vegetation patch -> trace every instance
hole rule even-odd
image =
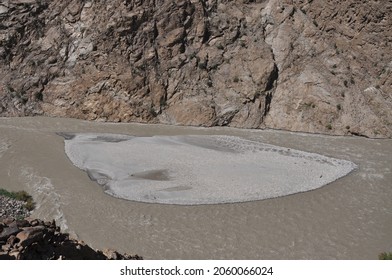
[[[303,105],[301,106],[305,109],[308,109],[313,108],[313,110],[316,106],[314,103],[310,102],[308,103],[301,104]]]
[[[4,196],[17,200],[22,201],[26,202],[25,203],[24,207],[28,210],[31,211],[35,208],[35,204],[32,197],[26,192],[25,191],[11,192],[8,191],[0,188],[0,196]]]
[[[380,254],[379,255],[379,259],[382,260],[392,260],[392,252],[386,253],[388,252],[384,252]]]

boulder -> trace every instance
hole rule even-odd
[[[114,250],[110,250],[103,252],[92,248],[83,242],[69,237],[69,233],[63,233],[54,221],[46,222],[38,219],[26,218],[28,219],[2,223],[2,230],[0,234],[0,260],[6,259],[53,260],[51,259],[96,260],[102,260],[111,259],[115,260],[132,259],[143,259],[137,255],[132,256],[125,254],[121,254]]]
[[[14,226],[8,227],[3,229],[3,230],[0,234],[0,241],[6,241],[10,236],[18,234],[21,230],[16,225]]]
[[[37,241],[42,239],[43,235],[43,230],[44,232],[45,227],[41,226],[34,226],[32,227],[23,228],[23,230],[16,235],[16,238],[19,239],[18,247],[19,246],[25,247]]]

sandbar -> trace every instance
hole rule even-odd
[[[183,205],[217,204],[252,201],[278,197],[314,190],[324,186],[348,174],[358,167],[353,162],[329,157],[323,155],[296,150],[248,140],[232,136],[211,136],[196,135],[139,137],[116,134],[68,134],[64,135],[66,154],[75,166],[87,172],[89,177],[103,187],[106,193],[122,199],[142,202]]]

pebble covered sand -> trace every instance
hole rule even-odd
[[[17,200],[4,196],[0,196],[0,220],[6,218],[18,219],[23,218],[29,216],[30,212],[24,207],[25,203],[25,202]]]

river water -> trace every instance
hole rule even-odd
[[[32,118],[0,118],[0,187],[10,190],[25,190],[31,193],[38,205],[32,216],[44,219],[55,219],[60,226],[96,249],[112,248],[124,252],[141,255],[147,259],[376,259],[379,253],[392,250],[392,140],[375,140],[356,137],[336,137],[267,130],[244,130],[228,128],[198,128],[155,125],[98,123],[69,119],[36,117]],[[221,135],[236,136],[246,139],[350,161],[358,165],[358,169],[347,176],[317,190],[266,200],[238,203],[187,206],[136,202],[116,198],[104,193],[103,189],[84,172],[73,165],[66,155],[64,149],[64,138],[55,133],[105,133],[126,134],[136,136],[171,135]]]

